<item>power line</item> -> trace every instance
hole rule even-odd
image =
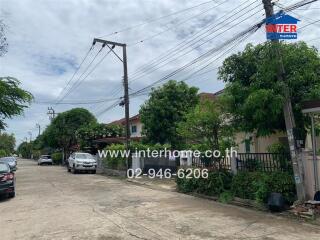
[[[205,53],[193,60],[187,64],[172,72],[164,77],[149,85],[131,94],[132,95],[134,95],[141,92],[151,88],[155,85],[166,80],[171,77],[184,70],[185,69],[206,58],[227,46],[243,36],[251,32],[255,32],[258,28],[260,28],[264,21],[265,20],[263,20],[243,31],[239,33],[232,38],[221,45],[211,49]]]
[[[113,50],[109,50],[100,60],[91,70],[84,78],[80,80],[76,86],[69,92],[71,92],[77,89],[92,72],[101,64],[110,53]]]
[[[92,104],[103,103],[116,100],[120,98],[110,98],[108,99],[101,99],[88,101],[70,102],[64,102],[58,103],[56,104],[65,105],[87,105]],[[36,101],[32,103],[39,104],[53,104],[56,102],[50,101]]]
[[[245,3],[242,3],[239,7],[235,8],[231,11],[226,14],[222,17],[217,20],[223,19],[225,21],[223,18],[225,16],[227,16],[236,10],[241,6],[242,6],[247,2],[243,2]],[[255,2],[251,3],[250,4],[246,6],[242,9],[233,15],[234,16],[238,13],[244,10],[245,10],[245,8],[250,6],[254,3],[257,2],[258,0],[255,1]],[[116,95],[121,92],[121,87],[120,87],[116,89],[115,90],[113,94],[114,95]],[[98,105],[97,109],[99,109],[104,105],[102,105],[99,107]],[[181,42],[178,46],[185,42],[187,41],[182,41],[184,42]],[[212,23],[210,24],[209,25],[209,26],[213,24]],[[132,80],[129,82],[133,82]],[[189,40],[188,44],[190,42]],[[196,34],[197,35],[199,32]],[[215,21],[214,23],[216,23]],[[201,34],[201,31],[200,32]]]
[[[101,52],[102,50],[105,46],[103,45],[101,48],[96,54],[90,62],[83,72],[78,78],[72,85],[66,93],[57,103],[57,104],[63,101],[73,90],[79,86],[83,80],[80,79],[86,74],[86,73],[94,62],[95,60]],[[91,70],[90,74],[92,72]],[[86,78],[88,75],[85,77]],[[95,70],[95,67],[94,68]],[[80,84],[79,83],[80,81]]]
[[[196,17],[198,17],[218,7],[227,2],[229,1],[227,0],[224,1],[212,7],[194,15],[186,19],[185,20],[178,23],[173,26],[169,27],[168,28],[153,35],[140,40],[136,42],[130,43],[129,42],[128,46],[134,46],[138,44],[143,43],[148,40],[152,39],[162,34],[175,28],[180,25],[185,23],[195,18]]]
[[[238,25],[247,20],[258,13],[263,9],[257,11],[248,17],[246,17],[236,24],[219,33],[213,37],[204,41],[200,44],[196,46],[185,52],[183,52],[189,48],[189,47],[193,46],[205,38],[215,33],[219,30],[223,29],[226,26],[238,20],[239,20],[239,18],[244,16],[250,12],[256,9],[256,6],[255,6],[241,15],[231,21],[226,23],[225,23],[227,20],[224,20],[202,34],[200,36],[208,32],[205,36],[199,39],[196,39],[199,37],[193,38],[193,39],[189,41],[181,47],[172,51],[165,57],[153,67],[144,71],[146,72],[136,76],[131,79],[131,82],[144,76],[148,75],[166,65],[188,54],[194,50],[194,49],[198,48],[211,41],[222,34]],[[221,26],[210,33],[209,31],[213,29],[219,25]],[[172,55],[178,51],[179,49],[178,56]],[[186,44],[191,43],[190,46]],[[224,23],[224,25],[220,25],[220,24]],[[195,40],[197,41],[193,42],[191,42]],[[245,8],[241,10],[245,10]]]
[[[124,28],[118,31],[113,32],[102,36],[100,36],[100,38],[109,36],[121,33],[127,31],[129,31],[136,28],[146,25],[159,20],[162,19],[175,15],[191,10],[204,5],[207,4],[215,2],[215,0],[210,0],[187,8],[171,13],[166,15],[155,18],[151,18],[146,20],[145,22],[135,25],[133,25],[129,27]]]
[[[131,94],[132,95],[138,94],[148,89],[153,87],[155,85],[171,77],[177,73],[188,67],[192,65],[196,62],[199,61],[200,58],[205,58],[207,54],[212,54],[209,52],[213,51],[214,53],[214,51],[212,48],[210,51],[206,53],[187,64],[175,71],[169,74],[153,83]],[[313,0],[311,1],[302,1],[285,8],[286,11],[291,11],[297,8],[318,0]],[[238,37],[244,34],[253,30],[256,31],[259,27],[260,29],[261,25],[265,22],[265,19],[263,19],[263,20],[253,26],[247,30],[237,35]],[[305,28],[307,26],[306,24]],[[240,23],[236,24],[237,25]]]
[[[193,38],[190,39],[192,40],[186,39],[185,39],[178,44],[171,48],[166,51],[155,58],[154,58],[147,64],[152,65],[153,65],[163,59],[173,54],[179,50],[184,46],[186,46],[190,43],[206,33],[212,30],[219,25],[225,22],[228,15],[234,13],[232,12],[237,11],[230,17],[229,18],[233,17],[244,10],[249,7],[253,4],[259,1],[260,0],[255,0],[254,2],[250,3],[239,10],[243,5],[247,3],[248,2],[245,2],[228,12],[219,18],[215,21],[210,23],[201,30],[192,34]],[[146,67],[139,67],[135,72],[130,75],[134,76],[141,72],[145,72],[147,70]],[[213,25],[215,25],[209,29],[208,28]],[[260,6],[260,4],[259,3],[256,7]]]
[[[77,73],[81,67],[83,63],[84,63],[87,58],[89,54],[93,49],[94,48],[94,44],[93,44],[83,58],[77,69],[75,71],[71,78],[69,79],[65,87],[62,89],[57,98],[57,103],[59,100],[59,99],[63,93],[67,88]]]

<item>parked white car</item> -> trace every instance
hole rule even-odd
[[[97,166],[97,162],[93,156],[91,154],[87,153],[75,152],[69,157],[68,162],[68,172],[76,173],[82,171],[90,172],[94,174],[96,173]]]
[[[43,164],[48,165],[53,165],[53,161],[50,155],[41,155],[39,159],[38,160],[38,165],[45,165]]]

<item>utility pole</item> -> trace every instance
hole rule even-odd
[[[123,69],[124,77],[123,75],[124,95],[124,100],[125,101],[120,104],[125,106],[125,113],[126,131],[125,129],[126,135],[126,149],[128,153],[130,149],[130,134],[129,115],[130,117],[129,110],[129,95],[128,76],[127,61],[126,44],[115,42],[96,38],[93,40],[93,44],[100,43],[104,44],[101,46],[107,46],[123,64]],[[114,51],[115,46],[122,47],[122,54],[123,52],[122,60]],[[127,169],[129,169],[131,165],[130,160],[131,162],[131,157],[129,154],[126,161]]]
[[[278,81],[283,83],[284,89],[283,93],[285,98],[285,102],[283,107],[283,111],[284,115],[286,128],[290,150],[295,181],[298,199],[302,203],[305,199],[305,188],[304,183],[303,168],[302,155],[300,149],[297,148],[295,139],[294,130],[296,125],[295,124],[294,113],[293,115],[291,100],[289,90],[287,83],[285,79],[285,71],[282,56],[279,49],[280,47],[279,40],[271,40],[273,44],[279,65],[278,63],[278,67],[279,66],[277,74]],[[273,4],[271,0],[262,0],[266,14],[266,18],[272,17],[274,14]]]
[[[30,131],[27,133],[29,134],[30,142],[31,144],[32,140],[32,132]]]
[[[49,108],[48,106],[48,110],[47,115],[49,116],[49,120],[51,121],[55,118],[55,114],[56,114],[54,109],[51,107]]]
[[[38,136],[40,136],[41,132],[41,127],[39,123],[37,123],[36,126],[38,129]]]

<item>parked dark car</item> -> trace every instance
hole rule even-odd
[[[15,197],[15,175],[13,171],[10,168],[9,164],[5,162],[0,162],[0,195],[6,195],[11,198]]]
[[[1,163],[2,162],[4,162],[8,163],[8,164],[10,167],[12,171],[16,171],[17,169],[17,161],[15,157],[2,157],[4,158],[0,158]]]

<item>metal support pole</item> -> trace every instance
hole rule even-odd
[[[126,128],[126,149],[128,153],[130,149],[130,132],[129,113],[129,99],[128,80],[127,62],[126,45],[124,45],[123,48],[123,59],[124,77],[124,92],[125,110]],[[129,169],[131,167],[130,158],[131,160],[130,155],[127,159],[127,169]]]
[[[315,127],[314,120],[314,114],[312,114],[310,115],[311,119],[311,134],[312,140],[313,158],[313,162],[314,174],[314,178],[315,186],[314,184],[315,190],[316,193],[319,189],[318,171],[317,157],[316,150],[317,150],[316,143]]]

